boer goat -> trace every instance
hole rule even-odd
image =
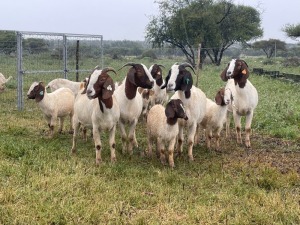
[[[235,125],[236,133],[236,138],[238,143],[242,143],[241,132],[241,116],[246,116],[245,127],[245,143],[246,147],[251,147],[250,141],[251,125],[253,117],[254,110],[258,103],[258,94],[256,89],[248,79],[249,75],[249,71],[247,63],[243,60],[237,59],[232,59],[228,65],[223,71],[220,76],[223,81],[227,81],[226,88],[231,90],[233,99],[231,103],[228,107],[229,111],[233,112],[233,116]],[[228,114],[226,125],[226,135],[229,135],[229,130],[230,118]]]
[[[127,151],[130,155],[133,154],[133,146],[138,146],[136,138],[135,131],[136,125],[141,114],[143,107],[143,102],[141,94],[139,94],[137,90],[139,86],[140,87],[150,89],[153,87],[154,81],[150,73],[145,65],[137,63],[128,63],[123,65],[119,70],[127,66],[131,66],[124,81],[118,87],[115,92],[115,96],[120,106],[120,117],[119,124],[121,133],[122,141],[122,152],[124,155]],[[129,128],[128,135],[126,133],[125,124],[129,124]]]
[[[183,134],[184,128],[187,127],[188,129],[188,136],[187,140],[188,148],[188,156],[190,161],[194,160],[193,156],[193,152],[194,138],[196,133],[197,125],[201,122],[205,115],[206,111],[206,95],[198,88],[193,85],[193,79],[191,73],[185,68],[188,67],[194,71],[193,67],[190,64],[186,63],[179,64],[175,63],[171,68],[166,78],[166,81],[162,88],[166,87],[168,92],[176,91],[174,95],[170,99],[181,99],[185,107],[188,120],[179,119],[179,130],[177,148],[178,153],[181,154],[183,150],[183,140],[184,142]]]

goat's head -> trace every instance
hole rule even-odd
[[[27,94],[28,99],[34,99],[37,101],[35,102],[39,102],[44,98],[45,90],[45,86],[43,82],[33,82],[28,91]]]
[[[87,94],[87,97],[91,99],[99,97],[102,99],[106,99],[110,98],[113,94],[115,87],[113,80],[108,74],[108,72],[113,71],[116,75],[116,71],[113,68],[109,67],[105,68],[102,70],[98,67],[97,66],[89,77],[88,81],[82,94]]]
[[[220,76],[223,81],[227,81],[228,79],[232,78],[238,83],[241,88],[244,87],[247,80],[249,76],[249,71],[247,63],[243,60],[237,59],[232,59],[225,69],[223,71]]]
[[[165,112],[166,117],[169,118],[173,119],[174,118],[182,118],[186,120],[188,119],[187,114],[186,116],[186,111],[183,105],[183,102],[179,99],[172,99],[167,103],[166,107]]]
[[[162,89],[166,87],[168,92],[180,90],[183,91],[187,91],[191,89],[193,84],[193,79],[191,73],[185,68],[187,67],[191,68],[193,70],[194,74],[195,72],[191,64],[187,63],[183,63],[181,64],[175,63],[170,69],[166,78],[165,84],[161,87]]]
[[[128,81],[138,87],[146,88],[150,89],[153,87],[154,81],[154,80],[146,66],[144,64],[134,63],[128,63],[124,65],[118,70],[120,70],[126,66],[131,66],[127,74],[127,77]]]
[[[232,98],[232,94],[230,89],[228,88],[224,89],[226,88],[221,88],[217,93],[215,97],[215,101],[217,105],[223,106],[227,105],[231,102]]]
[[[154,64],[149,67],[149,71],[156,82],[157,85],[160,86],[163,84],[162,73],[162,69],[161,67],[165,68],[163,67],[165,66],[158,64]]]

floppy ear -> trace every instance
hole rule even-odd
[[[80,93],[82,94],[86,94],[87,87],[90,81],[90,75],[87,80],[86,78],[84,84],[85,82],[84,86],[84,90]]]
[[[108,77],[103,85],[102,93],[102,97],[103,99],[107,99],[111,97],[112,97],[113,93],[115,89],[115,85],[111,77]]]
[[[38,88],[37,91],[35,98],[36,102],[40,102],[44,97],[45,91],[45,86],[43,82],[39,82]]]
[[[182,82],[180,87],[182,91],[187,91],[191,89],[193,84],[193,79],[191,73],[187,71],[184,75],[182,79]]]
[[[135,76],[136,70],[133,66],[132,68],[130,68],[127,74],[127,79],[131,82],[129,83],[135,84]]]
[[[174,118],[175,114],[175,112],[172,106],[172,102],[170,102],[166,105],[165,114],[167,118]]]
[[[166,88],[167,85],[171,75],[171,70],[169,70],[168,74],[165,79],[165,82],[163,86],[161,86],[161,90],[162,89]]]
[[[215,101],[217,105],[222,105],[223,99],[223,98],[220,91],[218,91],[215,97]]]
[[[227,66],[220,75],[221,78],[225,83],[228,79],[226,75],[227,69],[228,71],[228,66]]]
[[[243,79],[248,79],[249,75],[249,71],[247,63],[245,61],[241,60],[241,72]]]

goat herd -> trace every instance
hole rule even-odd
[[[152,143],[156,140],[156,153],[163,164],[169,163],[170,168],[175,166],[173,156],[175,145],[179,154],[183,152],[184,134],[184,129],[187,128],[187,144],[189,161],[193,161],[193,144],[199,142],[200,131],[204,130],[207,148],[211,148],[211,140],[214,136],[216,142],[215,149],[220,150],[220,133],[226,121],[226,137],[229,133],[230,113],[232,111],[235,124],[237,142],[242,143],[241,134],[241,116],[246,116],[245,135],[245,146],[250,148],[250,135],[253,112],[258,102],[258,95],[255,88],[248,79],[249,73],[248,67],[245,61],[233,58],[221,74],[221,79],[227,82],[226,86],[218,91],[214,101],[207,98],[203,91],[193,85],[192,75],[187,68],[189,68],[194,72],[193,68],[189,63],[173,64],[164,82],[162,76],[162,65],[154,64],[148,69],[145,65],[137,63],[127,63],[120,70],[125,67],[129,67],[126,77],[121,83],[115,83],[108,73],[112,72],[117,74],[113,68],[109,67],[102,69],[96,67],[90,76],[82,82],[75,82],[64,79],[55,79],[46,86],[41,82],[33,82],[27,94],[28,98],[35,100],[44,114],[50,129],[50,135],[53,136],[54,127],[58,118],[60,122],[59,132],[62,131],[64,117],[70,116],[70,131],[73,135],[73,142],[71,152],[75,154],[78,133],[81,125],[83,131],[83,135],[86,140],[86,129],[92,129],[96,153],[96,165],[100,164],[102,147],[100,133],[104,130],[109,130],[109,143],[112,163],[116,160],[115,145],[116,126],[119,125],[122,139],[122,154],[133,154],[133,148],[138,146],[136,138],[135,129],[141,114],[146,118],[148,144],[146,153],[150,156],[152,155]],[[170,99],[167,92],[175,92]],[[47,93],[47,88],[51,88],[51,92]],[[166,152],[164,144],[168,145]],[[127,133],[124,127],[128,126]]]

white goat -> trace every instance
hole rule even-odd
[[[190,67],[194,71],[192,66],[187,63],[183,63],[179,65],[176,62],[171,68],[166,78],[165,84],[162,88],[167,87],[167,91],[176,91],[174,95],[170,98],[173,99],[179,98],[183,103],[185,107],[187,115],[189,119],[185,121],[181,119],[179,121],[179,130],[177,150],[180,155],[183,150],[183,130],[186,125],[188,129],[188,141],[187,139],[188,147],[188,152],[189,160],[193,162],[193,149],[195,133],[196,133],[197,125],[201,122],[205,115],[206,109],[206,95],[198,88],[193,85],[193,80],[192,76],[190,72],[186,70],[186,67]]]
[[[120,116],[120,112],[119,105],[116,99],[113,95],[115,88],[112,78],[108,74],[109,71],[116,73],[113,68],[105,68],[101,71],[97,66],[90,76],[87,84],[83,92],[78,94],[75,100],[74,110],[73,125],[74,126],[73,143],[71,151],[72,153],[76,153],[76,138],[80,125],[82,125],[86,128],[93,128],[93,137],[95,145],[96,155],[96,165],[99,165],[102,160],[101,156],[102,144],[101,145],[100,131],[105,130],[109,130],[109,141],[111,156],[111,162],[114,162],[116,160],[115,149],[115,136],[116,126]]]
[[[68,88],[61,88],[51,93],[47,93],[45,86],[43,82],[34,82],[29,89],[27,96],[30,99],[35,99],[35,100],[44,114],[50,129],[50,135],[52,138],[54,131],[54,127],[56,123],[57,118],[59,118],[60,122],[59,132],[61,132],[63,128],[64,116],[70,116],[70,134],[72,131],[72,121],[74,106],[74,100],[75,98],[72,91]]]
[[[231,101],[231,91],[232,90],[228,89],[221,88],[217,93],[215,97],[215,102],[210,99],[207,98],[206,108],[206,112],[205,116],[201,122],[200,124],[201,128],[205,129],[206,143],[208,149],[212,148],[211,147],[211,140],[214,136],[216,140],[216,150],[220,150],[220,133],[226,120],[228,105]]]
[[[10,76],[6,79],[4,75],[1,73],[0,74],[0,93],[4,91],[5,89],[5,85],[11,78],[12,80],[12,76]]]
[[[122,152],[124,155],[127,150],[130,155],[133,153],[133,145],[138,146],[137,142],[135,132],[136,125],[139,117],[142,111],[143,103],[141,95],[137,92],[137,88],[139,87],[151,89],[153,86],[154,81],[151,75],[146,66],[142,64],[132,63],[127,63],[121,67],[121,69],[126,66],[131,66],[124,81],[119,85],[115,92],[115,96],[120,106],[121,112],[119,123],[122,139]],[[128,135],[126,135],[125,126],[126,123],[129,123],[129,128]],[[128,146],[126,145],[128,141]]]
[[[250,141],[251,125],[253,117],[254,111],[258,103],[258,94],[256,89],[248,79],[249,75],[248,65],[244,60],[232,59],[228,65],[221,74],[221,78],[223,81],[227,81],[226,88],[229,88],[232,92],[232,96],[233,100],[231,104],[228,109],[233,112],[234,121],[236,130],[236,138],[238,143],[242,143],[241,132],[241,116],[246,116],[245,129],[245,143],[246,147],[251,147]],[[226,124],[226,133],[228,136],[229,132],[230,117],[228,117]]]
[[[166,154],[168,157],[169,166],[174,168],[174,159],[173,155],[174,151],[174,147],[176,143],[176,138],[179,132],[177,120],[178,118],[182,118],[186,120],[188,119],[182,101],[179,99],[172,99],[167,103],[166,108],[159,104],[153,106],[149,111],[147,119],[147,127],[148,147],[147,151],[150,157],[152,154],[152,141],[156,140],[156,152],[160,155],[160,159],[163,165],[166,163]],[[168,154],[165,150],[165,143],[168,143]]]
[[[153,64],[153,65],[149,67],[149,71],[154,79],[155,81],[153,88],[153,95],[151,95],[150,100],[150,107],[151,107],[156,104],[161,104],[163,105],[168,102],[169,96],[167,93],[165,87],[164,89],[160,88],[162,87],[164,83],[162,75],[162,71],[161,67],[164,67],[161,65],[157,64]]]
[[[51,92],[52,92],[58,89],[58,88],[65,87],[71,89],[71,90],[74,94],[76,96],[80,89],[81,82],[77,82],[66,79],[61,78],[57,78],[51,81],[50,81],[46,87],[46,89],[50,88]],[[84,79],[83,82],[87,82],[87,79]]]

